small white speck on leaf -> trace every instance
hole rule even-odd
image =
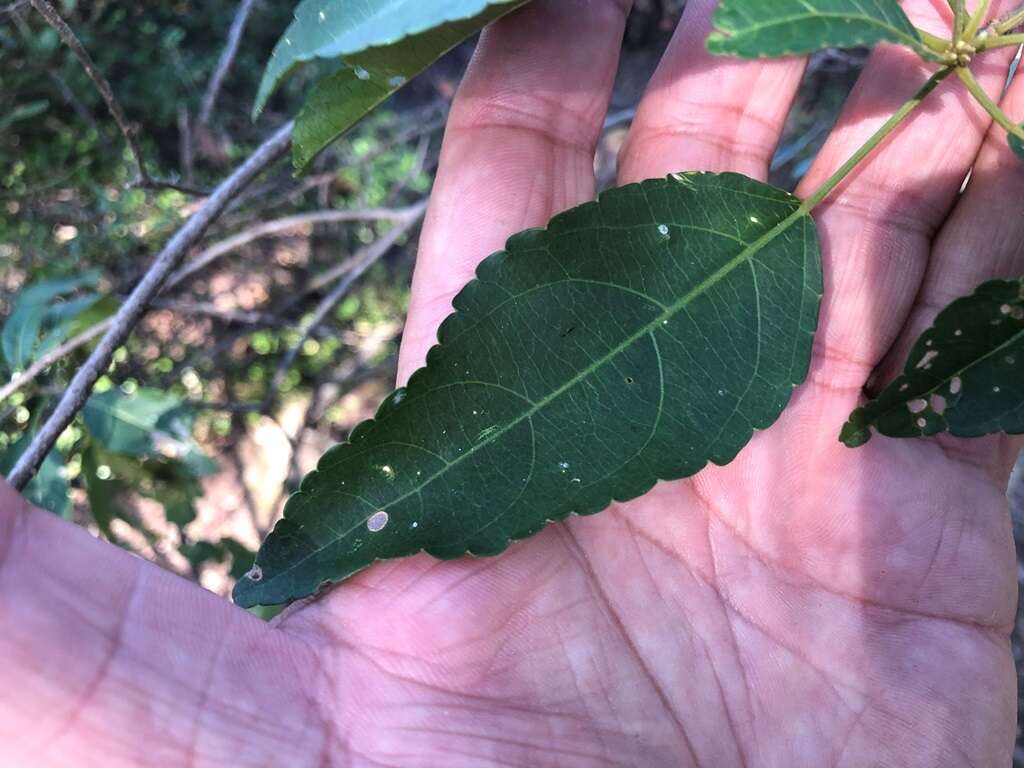
[[[253,567],[245,574],[245,578],[256,583],[260,582],[263,578],[263,572],[261,567],[257,565],[253,565]]]
[[[953,377],[950,382],[949,386],[949,390],[951,394],[957,394],[961,391],[962,385],[962,381],[960,377]]]
[[[367,527],[370,532],[379,532],[388,524],[389,516],[387,512],[380,510],[373,514],[367,521]]]
[[[992,392],[994,393],[998,393],[1001,391],[1001,387],[997,385],[992,387]]]
[[[670,232],[669,227],[665,224],[660,224],[658,227],[658,231],[660,235],[664,238],[668,237]]]
[[[930,366],[931,362],[940,354],[934,350],[930,350],[924,354],[919,362],[917,363],[916,368],[920,369],[922,368],[927,370]]]
[[[387,82],[390,87],[396,88],[400,87],[405,84],[406,78],[402,76],[397,75],[390,77]]]
[[[963,335],[963,333],[962,329],[956,329],[953,334],[957,337],[959,337]]]
[[[419,523],[415,521],[411,523],[410,528],[415,529],[419,527]]]
[[[760,221],[758,217],[754,216],[750,216],[749,219],[751,223],[755,223],[756,224],[760,223]]]
[[[922,429],[926,427],[927,423],[926,419],[922,417],[923,418],[918,418],[916,422],[917,426]]]
[[[356,66],[353,71],[356,77],[361,80],[365,81],[370,79],[370,74],[366,69]]]
[[[319,18],[322,23],[326,20],[326,15],[324,11],[320,11],[319,14]]]
[[[382,465],[380,468],[381,473],[389,480],[393,480],[395,476],[395,472],[393,468],[389,465]]]

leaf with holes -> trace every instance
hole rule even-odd
[[[280,81],[300,64],[317,59],[331,60],[341,58],[351,62],[351,57],[373,47],[388,46],[391,54],[405,60],[398,63],[398,70],[412,62],[423,62],[426,50],[433,48],[436,52],[434,59],[453,45],[450,29],[475,18],[478,22],[477,29],[492,18],[520,4],[525,0],[451,0],[441,3],[418,0],[353,0],[343,3],[338,0],[304,0],[297,7],[294,20],[274,49],[260,85],[253,114],[257,116]],[[397,70],[386,77],[402,76],[402,72]],[[408,55],[402,50],[407,46],[411,49]],[[476,30],[470,28],[463,37]],[[439,43],[433,43],[435,32]]]
[[[375,418],[356,427],[348,442],[328,451],[286,506],[285,515],[262,546],[253,570],[236,585],[235,600],[242,605],[276,604],[311,594],[324,582],[341,580],[377,561],[425,551],[440,558],[493,554],[569,515],[598,513],[612,502],[641,496],[659,480],[692,476],[708,462],[729,463],[756,430],[771,426],[806,373],[821,295],[820,255],[814,223],[796,197],[740,175],[691,173],[625,186],[553,218],[547,228],[522,231],[480,265],[476,278],[457,296],[424,367],[382,404]]]
[[[869,46],[882,42],[891,42],[908,46],[931,60],[936,56],[925,47],[919,34],[896,0],[722,0],[713,17],[714,30],[707,40],[707,47],[712,53],[752,58],[778,57],[810,53],[829,47]]]
[[[447,51],[497,18],[523,4],[524,0],[514,0],[509,2],[490,4],[471,18],[453,21],[407,37],[392,45],[377,46],[348,57],[338,72],[319,81],[308,98],[296,120],[293,144],[293,162],[296,170],[301,171],[325,148],[406,83],[420,73]]]
[[[1024,323],[1024,281],[996,281],[984,283],[971,295],[956,300],[939,313],[933,325],[916,341],[902,375],[885,388],[879,396],[853,412],[841,433],[841,441],[852,448],[862,445],[871,438],[872,430],[891,437],[921,437],[946,432],[963,437],[973,437],[999,432],[1016,434],[1024,432]]]

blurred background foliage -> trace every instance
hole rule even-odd
[[[345,277],[344,265],[402,221],[398,216],[278,227],[262,236],[256,228],[292,216],[338,211],[403,210],[429,194],[447,110],[472,51],[472,42],[453,51],[320,157],[307,175],[296,179],[284,160],[243,193],[205,239],[204,248],[241,234],[238,242],[162,296],[137,329],[27,491],[34,502],[223,595],[248,568],[260,539],[272,526],[286,497],[323,451],[373,412],[392,384],[414,255],[416,229],[411,224],[314,328],[308,323],[319,302]],[[137,169],[116,126],[77,60],[23,0],[0,4],[0,472],[7,472],[98,337],[78,343],[114,312],[162,246],[203,199],[201,194],[134,188]],[[312,65],[284,85],[256,124],[248,116],[269,51],[291,18],[293,3],[255,2],[238,53],[207,125],[196,117],[239,5],[208,0],[176,0],[166,3],[60,0],[56,4],[110,83],[136,131],[151,176],[208,191],[300,107],[309,85],[321,73]],[[828,52],[813,58],[771,171],[774,184],[794,187],[822,144],[863,64],[865,53]],[[613,184],[616,158],[640,96],[681,12],[685,0],[638,0],[629,21],[617,83],[594,166],[601,186]]]

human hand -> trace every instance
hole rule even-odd
[[[839,445],[836,435],[874,369],[891,367],[940,306],[987,278],[1024,272],[1024,222],[1018,213],[1023,166],[1010,158],[1004,137],[956,83],[949,82],[815,213],[822,236],[826,291],[811,373],[775,427],[757,435],[734,463],[658,487],[641,499],[550,528],[496,558],[439,562],[424,556],[379,565],[289,612],[270,626],[0,491],[0,745],[1,765],[326,765],[719,766],[1006,765],[1014,738],[1015,679],[1008,641],[1016,597],[1016,570],[1004,490],[1016,445],[1007,439],[872,442],[854,451]],[[453,109],[419,259],[399,375],[404,379],[421,363],[452,297],[508,235],[593,196],[593,150],[606,110],[628,0],[538,0],[487,31]],[[710,57],[702,50],[713,2],[693,0],[637,114],[619,169],[622,183],[682,170],[738,171],[763,179],[802,72],[802,61],[748,62]],[[805,195],[846,159],[927,76],[914,55],[885,47],[876,51],[837,128],[802,186]],[[936,30],[949,21],[942,0],[906,2],[915,23]],[[977,73],[991,93],[999,93],[1009,60],[997,52],[985,58]],[[1011,114],[1024,112],[1024,80],[1008,96]],[[959,198],[960,183],[973,164],[976,182]]]

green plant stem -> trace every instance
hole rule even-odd
[[[944,54],[950,47],[950,41],[920,28],[915,28],[926,48],[933,52],[940,54]]]
[[[1021,34],[1007,35],[1000,35],[988,38],[979,42],[978,49],[979,52],[1005,47],[1024,45],[1024,33]]]
[[[1012,30],[1024,22],[1024,7],[1022,7],[992,25],[992,29],[997,33],[1001,35]]]
[[[802,203],[801,207],[805,212],[809,212],[826,199],[831,192],[835,190],[852,170],[858,165],[876,148],[935,90],[942,81],[952,73],[953,68],[946,67],[934,73],[915,95],[901,106],[867,141],[828,179]]]
[[[996,123],[1012,134],[1024,141],[1024,128],[1016,124],[997,104],[980,85],[969,68],[961,67],[957,69],[957,74],[964,83],[968,90],[990,115]]]
[[[965,0],[952,0],[951,5],[954,12],[954,42],[963,40],[963,35],[967,21],[967,16]]]
[[[963,36],[963,40],[969,43],[973,41],[987,16],[991,4],[991,0],[983,0],[968,21]]]

